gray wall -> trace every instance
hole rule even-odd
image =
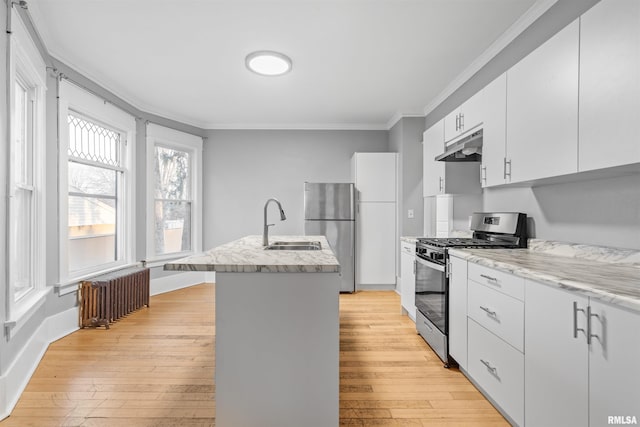
[[[422,140],[424,129],[424,117],[405,117],[398,121],[389,131],[389,150],[399,153],[398,194],[398,228],[400,236],[423,236],[423,223],[424,209],[422,183],[423,174]],[[408,218],[408,209],[414,209],[414,218]]]
[[[262,234],[264,204],[268,198],[273,197],[280,199],[288,219],[281,223],[274,205],[269,208],[269,220],[277,225],[270,228],[270,234],[303,234],[303,182],[351,182],[351,157],[354,152],[388,152],[388,131],[290,130],[212,130],[207,132],[207,139],[204,145],[204,207],[203,218],[204,226],[203,247],[207,249],[251,234],[258,235]]]
[[[0,31],[0,140],[3,141],[0,145],[0,275],[0,319],[6,319],[6,301],[7,273],[6,258],[7,226],[6,208],[7,196],[7,174],[8,144],[6,143],[7,135],[7,120],[8,116],[7,107],[7,68],[6,64],[7,56],[7,35],[5,31]],[[0,375],[4,374],[6,363],[5,348],[7,344],[5,339],[0,339]],[[7,16],[7,11],[3,3],[0,9],[0,22],[5,23]]]
[[[549,185],[531,188],[508,187],[484,190],[484,210],[510,210],[526,212],[532,218],[531,231],[533,236],[541,239],[573,242],[636,249],[640,249],[640,175],[628,175],[619,177],[570,183]]]

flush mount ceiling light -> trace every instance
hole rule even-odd
[[[292,66],[292,62],[290,58],[282,53],[271,51],[259,51],[248,54],[245,60],[246,67],[251,71],[257,74],[267,76],[277,76],[285,74],[291,70]]]

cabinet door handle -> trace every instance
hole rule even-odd
[[[464,128],[464,115],[462,112],[460,115],[460,129],[463,130]]]
[[[583,328],[578,328],[577,321],[578,312],[585,312],[585,310],[581,308],[578,308],[577,303],[575,300],[573,303],[573,334],[574,338],[578,338],[578,332],[586,332]],[[586,339],[589,341],[589,338]]]
[[[492,366],[491,365],[489,362],[482,359],[480,359],[481,363],[486,366],[487,370],[493,375],[497,378],[499,378],[497,372],[497,368]]]
[[[457,113],[456,118],[455,130],[458,131],[459,129],[459,116]]]
[[[506,180],[508,176],[510,181],[511,179],[511,174],[512,168],[511,159],[507,160],[506,156],[505,158],[502,159],[504,160],[503,167],[504,173],[503,171],[503,176],[505,180]],[[507,164],[508,166],[508,173],[507,170]]]
[[[481,169],[481,181],[485,182],[486,184],[487,179],[487,175],[486,166],[482,166]]]
[[[580,311],[584,313],[584,308],[578,308],[578,302],[574,300],[573,305],[573,336],[574,338],[578,338],[578,332],[587,332],[583,329],[578,327],[578,312]],[[589,338],[587,338],[588,342]]]
[[[417,261],[414,260],[413,263],[413,273],[415,276],[416,272],[417,266]]]
[[[587,343],[589,346],[592,342],[592,338],[596,338],[596,339],[600,340],[600,337],[596,334],[592,334],[592,326],[591,321],[593,316],[599,318],[600,316],[591,312],[591,306],[587,306],[586,312],[587,316],[587,333],[586,331],[587,339]]]
[[[439,190],[442,194],[444,185],[443,181],[444,181],[442,177],[439,177]]]
[[[479,306],[481,310],[485,311],[490,317],[496,318],[497,316],[495,311],[493,311],[486,307],[480,306]]]

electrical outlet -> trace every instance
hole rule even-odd
[[[414,211],[413,209],[409,209],[408,212],[408,218],[412,219],[413,217],[414,219]]]

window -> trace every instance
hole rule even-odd
[[[130,143],[135,137],[135,119],[127,113],[69,82],[63,81],[60,88],[60,107],[59,112],[60,134],[60,155],[59,176],[61,192],[60,209],[60,275],[61,293],[66,293],[64,286],[93,275],[125,266],[134,262],[134,203],[133,199],[134,175],[131,171],[133,160],[133,150]]]
[[[186,253],[200,250],[200,220],[201,166],[202,138],[149,123],[147,128],[149,191],[149,207],[153,220],[148,229],[147,259],[181,256]]]
[[[124,178],[124,171],[121,166],[121,156],[122,137],[119,132],[105,127],[81,116],[71,110],[68,114],[69,135],[68,154],[68,270],[69,274],[110,264],[121,259],[122,248],[118,247],[117,233],[122,215],[123,204],[118,185]]]
[[[45,230],[44,193],[45,189],[44,168],[45,146],[44,142],[46,74],[46,66],[18,15],[13,11],[13,24],[10,48],[10,64],[8,77],[11,84],[9,91],[11,117],[9,142],[9,203],[8,260],[9,285],[7,289],[7,325],[9,330],[24,323],[29,311],[43,302],[45,287]]]

